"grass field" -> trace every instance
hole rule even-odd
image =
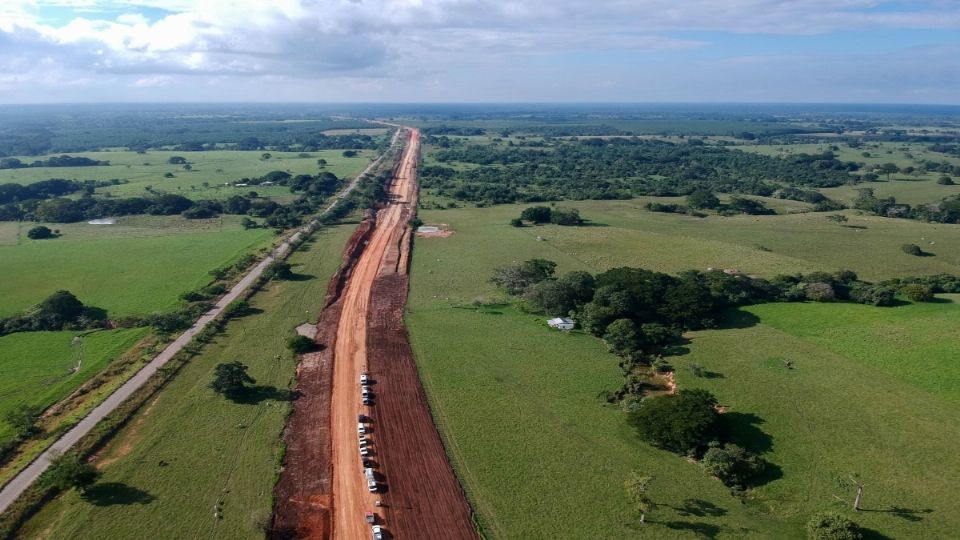
[[[152,538],[263,538],[262,523],[268,522],[281,445],[280,436],[289,408],[287,388],[293,377],[296,362],[284,345],[298,324],[315,320],[330,276],[339,265],[341,250],[353,227],[342,226],[319,231],[309,250],[296,252],[290,259],[301,279],[276,283],[254,297],[252,305],[262,312],[231,321],[224,333],[185,366],[152,402],[107,446],[98,459],[104,475],[92,498],[84,499],[73,491],[47,505],[21,532],[22,538],[139,538],[147,531]],[[247,363],[260,388],[251,403],[240,404],[229,401],[207,388],[216,364],[235,360]],[[213,518],[213,507],[218,501],[222,502],[223,520]]]
[[[213,151],[191,152],[159,151],[152,150],[144,154],[128,151],[83,152],[70,155],[111,162],[109,166],[82,167],[48,167],[0,170],[0,184],[12,182],[24,184],[55,178],[82,180],[98,180],[125,179],[130,183],[97,189],[98,193],[119,196],[143,196],[148,194],[145,188],[149,186],[155,191],[179,194],[194,199],[224,199],[237,194],[245,194],[252,190],[265,197],[285,197],[290,195],[289,188],[282,186],[256,186],[244,187],[224,186],[224,182],[236,182],[243,178],[255,178],[276,170],[286,171],[292,174],[316,174],[322,170],[332,172],[341,178],[354,176],[362,170],[377,153],[372,150],[360,150],[357,157],[347,158],[342,156],[342,150],[327,150],[307,153],[309,157],[300,157],[298,152],[270,152],[271,158],[263,161],[261,151]],[[174,155],[186,158],[191,165],[191,171],[184,170],[183,165],[170,165],[167,160]],[[317,162],[321,157],[329,162],[323,170],[319,168]],[[42,158],[35,156],[19,158],[27,163]],[[173,173],[175,178],[164,178],[164,173]]]
[[[559,262],[558,272],[632,265],[670,271],[711,266],[734,266],[764,274],[850,267],[873,279],[890,275],[937,271],[930,258],[916,260],[866,255],[903,235],[938,233],[938,244],[958,242],[957,228],[850,217],[870,227],[861,233],[829,223],[820,215],[698,219],[646,212],[638,202],[583,202],[572,203],[584,216],[606,226],[513,228],[506,223],[522,206],[420,212],[426,223],[446,223],[456,232],[448,238],[417,238],[414,254],[412,287],[407,322],[421,375],[452,460],[485,529],[493,538],[612,538],[616,537],[803,538],[803,524],[817,509],[844,509],[833,502],[830,475],[860,472],[868,484],[865,512],[855,518],[870,528],[895,537],[945,537],[958,526],[958,514],[948,506],[951,469],[958,467],[949,443],[956,443],[955,395],[957,372],[949,361],[959,352],[946,338],[960,315],[953,304],[910,305],[887,310],[862,306],[787,304],[750,308],[760,320],[748,328],[694,333],[689,355],[674,358],[681,387],[709,386],[734,413],[739,441],[767,454],[784,475],[760,487],[746,505],[690,462],[640,443],[617,410],[603,403],[597,395],[620,385],[617,362],[596,339],[579,333],[565,334],[548,330],[543,319],[495,304],[503,296],[484,281],[495,266],[540,256]],[[631,469],[655,476],[652,497],[660,506],[649,524],[640,528],[623,492],[623,479]],[[695,361],[724,377],[696,380],[685,367]],[[787,373],[781,366],[783,357],[793,358],[799,369]],[[471,310],[475,297],[494,305]],[[784,376],[798,385],[784,395]],[[828,349],[829,337],[849,332]],[[794,327],[803,336],[784,332],[781,327]],[[918,475],[911,465],[932,470]],[[770,253],[752,246],[769,243]]]
[[[46,408],[71,393],[92,376],[100,371],[113,359],[130,348],[134,343],[147,334],[148,328],[97,331],[86,335],[75,343],[73,339],[81,333],[72,331],[19,333],[0,337],[0,415],[20,405],[30,405]],[[14,433],[5,422],[0,424],[0,439],[5,439]],[[70,371],[79,364],[79,369],[75,372]]]
[[[4,278],[0,283],[0,316],[7,316],[37,303],[54,291],[64,289],[71,291],[87,304],[107,309],[111,316],[143,314],[177,305],[179,295],[209,282],[208,271],[237,259],[241,254],[269,244],[273,234],[265,229],[243,230],[236,215],[210,220],[189,220],[178,217],[132,216],[118,219],[116,225],[100,226],[83,223],[49,225],[63,232],[61,238],[38,241],[26,239],[24,227],[19,245],[0,245],[0,273]]]
[[[816,509],[842,508],[832,497],[840,492],[834,478],[858,472],[865,484],[863,510],[854,517],[859,523],[892,538],[949,538],[960,528],[960,514],[951,501],[960,460],[955,449],[960,423],[955,413],[959,396],[955,360],[960,348],[948,335],[960,319],[960,305],[944,303],[883,308],[853,305],[805,304],[779,304],[748,307],[745,328],[692,333],[691,354],[675,359],[680,387],[704,386],[716,394],[722,404],[729,405],[740,440],[748,446],[769,451],[767,458],[782,469],[782,477],[756,490],[754,503],[785,519],[800,519]],[[720,376],[696,379],[685,367],[695,362]],[[782,360],[790,359],[796,368],[786,371]]]
[[[506,205],[489,208],[465,208],[421,211],[421,217],[429,224],[447,224],[455,231],[452,237],[476,249],[455,254],[482,269],[539,256],[570,266],[580,266],[597,271],[619,266],[639,266],[672,273],[688,269],[737,268],[748,273],[769,276],[774,274],[846,268],[855,270],[865,279],[876,280],[897,276],[960,271],[960,226],[935,224],[857,215],[852,211],[843,212],[850,218],[844,226],[828,221],[822,212],[771,216],[749,216],[696,218],[682,215],[650,212],[643,207],[647,198],[628,201],[571,201],[562,205],[576,207],[590,223],[582,227],[539,226],[514,228],[507,223],[529,205]],[[432,267],[451,283],[446,289],[455,296],[477,280],[474,274],[446,270],[446,265],[460,265],[453,257],[445,257]],[[932,257],[912,257],[899,251],[903,243],[915,243],[936,254]]]

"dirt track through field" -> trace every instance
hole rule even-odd
[[[354,264],[344,266],[343,276],[349,276],[340,296],[331,288],[331,294],[337,296],[322,317],[319,341],[331,347],[319,355],[332,362],[332,377],[298,381],[305,397],[330,393],[329,416],[308,407],[324,406],[298,399],[289,425],[286,467],[277,488],[277,505],[274,523],[276,536],[303,538],[369,538],[370,527],[364,520],[365,512],[376,511],[378,521],[392,538],[476,538],[465,497],[447,460],[417,374],[402,317],[408,289],[407,269],[412,232],[408,224],[417,204],[416,170],[419,153],[419,131],[410,129],[409,141],[389,189],[391,202],[356,232],[346,255]],[[381,492],[369,493],[360,460],[357,427],[359,413],[369,417],[373,455]],[[374,382],[375,405],[361,406],[359,376],[367,370]],[[316,422],[329,421],[329,432],[318,437],[297,437],[297,430],[305,429],[312,434],[323,430]],[[296,479],[312,468],[325,479],[332,470],[332,486],[312,478]],[[337,318],[335,336],[322,322]],[[298,410],[309,424],[297,418]]]

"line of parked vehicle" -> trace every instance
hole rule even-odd
[[[372,454],[372,440],[367,436],[371,434],[371,428],[367,425],[372,422],[372,418],[361,413],[358,417],[357,431],[358,435],[360,456],[363,466],[363,473],[370,493],[376,493],[380,490],[374,469],[375,463],[369,458]],[[365,371],[360,374],[361,398],[361,405],[369,407],[374,405],[374,395],[370,386],[372,381],[368,373]],[[377,514],[372,511],[367,511],[365,517],[366,522],[371,525],[372,540],[383,540],[385,531],[381,525],[377,524]],[[377,500],[375,505],[380,506],[381,502]]]

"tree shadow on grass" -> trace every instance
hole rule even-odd
[[[691,515],[699,517],[709,516],[714,517],[720,517],[725,515],[729,512],[726,509],[719,507],[708,501],[700,499],[687,499],[682,502],[681,506],[669,506],[679,514],[683,516],[689,516]]]
[[[609,227],[609,224],[604,223],[600,223],[585,219],[577,226],[582,227]]]
[[[157,498],[147,492],[120,482],[107,482],[93,485],[82,494],[82,498],[93,505],[100,506],[129,505],[134,504],[145,505],[152,502]]]
[[[227,396],[232,402],[239,404],[258,404],[265,401],[294,401],[300,398],[302,393],[296,390],[282,389],[272,386],[260,385],[256,385],[246,388],[243,392],[237,393]]]
[[[720,526],[704,523],[684,521],[668,521],[659,523],[670,529],[689,532],[698,537],[712,539],[716,538],[722,530]]]
[[[252,306],[248,306],[241,309],[238,309],[230,312],[230,319],[237,319],[260,314],[264,313],[263,309]]]
[[[914,509],[894,506],[887,509],[860,509],[864,512],[872,512],[887,513],[904,520],[912,522],[918,522],[923,520],[924,518],[922,514],[929,514],[933,512],[933,510],[929,508],[921,509]]]
[[[311,280],[316,279],[316,276],[310,274],[292,273],[283,279],[283,281],[291,281],[298,282]]]
[[[732,442],[754,453],[761,454],[770,451],[773,446],[773,438],[756,426],[763,424],[764,420],[756,414],[731,411],[721,415],[728,431]]]
[[[893,540],[893,538],[886,535],[875,530],[863,527],[860,527],[860,531],[862,534],[862,540]]]
[[[725,312],[722,318],[718,322],[717,329],[725,330],[728,329],[741,329],[753,327],[760,323],[760,318],[749,312],[738,309],[733,309]]]

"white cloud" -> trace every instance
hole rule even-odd
[[[265,86],[281,84],[333,83],[365,92],[390,91],[383,81],[430,82],[429,87],[453,89],[443,80],[472,67],[519,65],[532,59],[570,55],[621,53],[635,59],[712,47],[708,40],[676,36],[676,32],[712,31],[742,33],[807,35],[846,29],[920,28],[960,28],[960,6],[950,2],[909,2],[896,9],[884,9],[890,2],[876,0],[459,0],[0,0],[0,79],[45,85],[53,81],[124,80],[121,86],[140,88],[217,85],[232,78]],[[71,21],[44,19],[44,12],[52,7],[72,15]],[[601,88],[615,88],[616,74],[603,74]],[[478,70],[473,78],[495,78]],[[8,91],[0,100],[11,99]]]

